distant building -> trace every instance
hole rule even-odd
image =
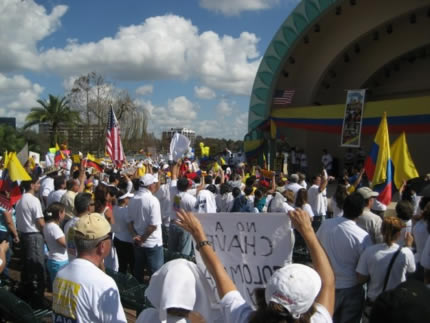
[[[4,117],[0,117],[0,125],[8,125],[14,128],[15,130],[16,128],[16,118],[12,117],[13,118]]]
[[[85,152],[96,152],[100,150],[100,146],[104,147],[105,133],[105,127],[97,125],[78,125],[73,127],[64,125],[60,125],[58,131],[59,144],[65,142],[67,143],[69,149],[77,153],[78,151]],[[40,135],[49,137],[52,132],[51,126],[48,124],[39,124],[39,131]]]
[[[162,137],[162,147],[167,150],[169,149],[171,140],[176,132],[183,135],[187,137],[190,141],[190,146],[193,147],[195,143],[195,140],[196,136],[195,131],[185,128],[171,128],[170,130],[164,131],[163,130]]]

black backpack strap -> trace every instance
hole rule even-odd
[[[386,289],[388,282],[391,270],[395,260],[400,252],[402,248],[400,246],[397,251],[396,251],[391,259],[390,263],[388,267],[387,272],[385,276],[384,284],[382,292],[384,292]]]

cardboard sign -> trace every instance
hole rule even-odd
[[[202,224],[208,239],[212,244],[213,248],[240,292],[248,303],[255,305],[255,301],[253,296],[255,288],[264,288],[275,271],[287,263],[291,263],[294,244],[294,236],[289,215],[276,213],[268,214],[232,213],[196,214]],[[216,295],[215,281],[207,271],[198,251],[196,251],[197,264],[205,274],[210,284],[214,289]]]

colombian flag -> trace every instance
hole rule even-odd
[[[372,184],[372,188],[379,193],[378,200],[387,206],[391,201],[392,195],[392,163],[390,151],[390,146],[387,119],[385,111],[384,113],[373,143],[370,154],[365,161],[365,170],[368,177]]]
[[[92,167],[98,171],[98,172],[102,172],[103,170],[103,168],[101,164],[101,159],[99,159],[95,158],[95,156],[89,153],[87,153],[87,167]]]
[[[55,164],[58,164],[60,161],[65,159],[65,157],[60,148],[58,144],[56,144],[55,151],[56,149],[54,160]]]

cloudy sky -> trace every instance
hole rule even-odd
[[[263,54],[276,31],[299,0],[0,0],[0,116],[16,117],[18,126],[22,125],[26,115],[31,107],[36,106],[36,98],[46,99],[48,94],[63,95],[76,77],[91,72],[98,72],[117,87],[127,89],[130,93],[150,115],[150,130],[158,135],[165,129],[171,127],[188,127],[205,136],[242,139],[246,132],[249,97],[256,72]]]

